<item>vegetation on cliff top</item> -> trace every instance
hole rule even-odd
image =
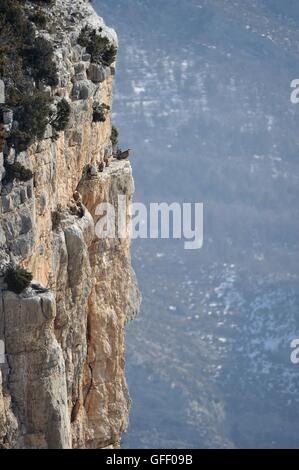
[[[42,138],[49,120],[52,100],[47,92],[42,90],[46,86],[56,86],[58,82],[57,69],[54,60],[52,45],[45,38],[36,36],[36,28],[28,15],[24,6],[25,2],[21,0],[7,0],[0,3],[0,78],[5,82],[5,105],[1,105],[0,120],[3,125],[3,112],[9,109],[13,111],[14,120],[18,123],[9,130],[4,132],[2,127],[2,150],[5,140],[9,146],[14,146],[18,152],[24,150],[35,140]],[[47,1],[35,3],[52,3]]]
[[[117,53],[117,48],[112,44],[106,36],[101,36],[102,28],[90,30],[89,26],[85,26],[81,31],[78,40],[78,44],[86,48],[86,52],[90,54],[92,62],[102,65],[109,66],[115,61]]]

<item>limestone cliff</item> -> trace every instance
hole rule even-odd
[[[95,235],[96,209],[101,202],[109,202],[117,208],[118,195],[125,195],[129,209],[134,189],[131,168],[128,161],[119,161],[112,158],[111,123],[112,89],[115,64],[106,65],[93,62],[91,56],[77,40],[84,26],[97,31],[117,48],[117,35],[97,16],[89,2],[84,0],[57,0],[53,3],[40,2],[47,17],[47,28],[40,28],[37,34],[44,36],[53,46],[58,73],[58,83],[45,88],[55,104],[64,97],[70,106],[70,117],[65,129],[53,139],[53,126],[49,123],[43,137],[33,142],[26,150],[17,152],[13,146],[4,146],[0,158],[0,269],[0,338],[5,342],[6,362],[0,366],[0,448],[94,448],[119,447],[121,436],[127,427],[130,402],[124,372],[124,329],[127,318],[131,318],[138,311],[140,299],[130,259],[130,208],[125,215],[127,233],[123,238],[100,239]],[[19,294],[8,290],[5,280],[5,273],[9,265],[20,265],[33,275],[32,285]],[[18,163],[32,172],[34,178],[24,181],[16,178],[9,182],[5,181],[5,163]],[[13,113],[7,111],[2,123],[7,131],[15,125]],[[102,105],[106,114],[102,120],[93,119],[95,109]],[[28,1],[25,5],[29,12],[36,10],[36,3]]]

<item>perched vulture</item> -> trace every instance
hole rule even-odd
[[[132,149],[129,149],[125,151],[118,151],[116,155],[116,157],[118,160],[122,160],[127,159],[130,155],[130,153]]]

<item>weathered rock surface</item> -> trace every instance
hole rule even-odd
[[[90,448],[119,447],[122,434],[127,427],[130,404],[124,373],[125,354],[124,329],[126,321],[134,316],[139,308],[140,296],[130,259],[130,205],[134,188],[130,163],[114,161],[100,173],[95,171],[93,175],[85,175],[84,168],[89,165],[97,169],[111,151],[111,116],[108,112],[106,122],[93,123],[93,103],[103,103],[111,107],[113,76],[106,67],[94,67],[84,48],[78,45],[76,39],[84,25],[89,24],[96,28],[101,27],[110,40],[117,45],[116,35],[95,13],[89,2],[81,0],[56,0],[56,5],[47,12],[52,23],[53,35],[46,34],[55,46],[55,55],[59,70],[59,87],[50,91],[66,98],[71,106],[71,118],[66,130],[60,133],[57,141],[51,140],[51,127],[43,139],[15,158],[34,173],[33,180],[25,182],[16,181],[0,186],[0,339],[5,341],[7,363],[0,365],[0,448]],[[96,209],[101,202],[108,202],[117,208],[119,194],[125,197],[129,210],[124,214],[125,232],[123,238],[99,239],[95,233]],[[7,291],[3,276],[9,262],[19,263],[32,272],[35,285],[19,295]],[[77,190],[81,194],[83,213],[79,211],[72,194]],[[0,175],[4,174],[2,154],[0,156]]]

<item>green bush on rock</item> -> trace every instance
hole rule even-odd
[[[32,180],[33,175],[30,169],[27,169],[22,165],[18,162],[11,164],[5,163],[5,173],[4,182],[7,183],[14,181],[14,179],[25,182],[30,180],[31,178]]]
[[[114,147],[116,147],[118,143],[118,139],[119,133],[116,127],[113,125],[112,127],[110,139],[113,146]]]
[[[30,285],[33,278],[32,274],[19,266],[12,268],[14,267],[9,267],[5,275],[4,280],[7,285],[8,290],[18,294],[22,293],[26,288]]]
[[[54,140],[58,138],[58,133],[65,130],[69,122],[71,111],[71,107],[69,103],[68,103],[66,99],[62,99],[58,104],[57,106],[57,110],[55,114],[50,120],[50,124],[52,125],[53,131],[53,138]]]
[[[103,103],[102,105],[95,104],[93,108],[93,122],[105,122],[107,117],[107,113],[110,109],[110,106],[107,105]]]
[[[110,66],[116,59],[117,52],[117,48],[112,44],[106,36],[102,36],[101,34],[103,30],[101,27],[98,31],[95,29],[91,30],[86,26],[82,29],[78,39],[78,44],[86,48],[87,53],[91,54],[91,61],[98,64],[102,64],[106,66]]]
[[[5,84],[6,98],[5,107],[13,111],[14,120],[18,122],[18,127],[13,127],[11,132],[4,136],[8,147],[14,146],[17,151],[24,151],[34,140],[43,138],[45,130],[50,118],[50,105],[52,100],[47,93],[39,88],[44,85],[56,86],[58,82],[57,68],[54,59],[53,47],[49,41],[42,37],[36,36],[36,29],[22,0],[7,0],[0,2],[0,77]],[[39,21],[45,26],[45,21],[39,17]],[[37,3],[52,3],[51,2],[41,1]]]
[[[18,151],[23,151],[36,139],[42,139],[44,135],[49,119],[50,111],[52,100],[48,95],[40,91],[36,91],[29,95],[25,95],[23,98],[22,104],[15,109],[15,117],[19,124],[19,128],[12,131],[9,141]]]
[[[53,60],[53,48],[49,41],[42,37],[36,37],[31,47],[26,50],[24,50],[23,55],[25,63],[31,70],[32,75],[36,81],[42,81],[51,86],[57,86],[58,82],[57,69],[56,65]]]

